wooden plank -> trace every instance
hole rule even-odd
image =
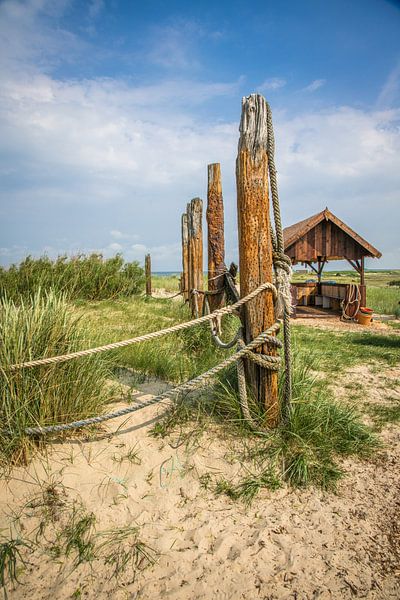
[[[238,153],[236,165],[239,248],[240,276],[240,292],[242,297],[250,293],[262,283],[273,281],[272,250],[268,180],[267,131],[267,107],[265,99],[260,94],[254,94],[243,99]],[[278,380],[277,373],[269,371],[246,360],[246,376],[255,400],[266,409],[266,424],[270,427],[276,426],[279,419]],[[246,341],[249,342],[275,322],[275,313],[272,292],[266,291],[245,305],[243,313]],[[258,350],[271,355],[276,354],[273,349],[265,346]]]

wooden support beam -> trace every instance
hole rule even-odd
[[[360,283],[363,287],[365,284],[365,258],[364,255],[361,259],[360,264]]]
[[[189,252],[189,277],[190,303],[193,316],[197,316],[202,314],[203,299],[203,295],[193,293],[193,290],[204,290],[203,281],[203,247],[202,224],[202,217],[203,203],[200,198],[194,198],[188,205],[188,230]]]
[[[151,257],[148,253],[145,257],[145,273],[146,291],[146,295],[147,297],[151,297],[152,293],[151,272]]]
[[[265,99],[260,94],[253,94],[243,99],[238,152],[236,167],[239,249],[240,292],[242,297],[254,290],[262,283],[273,281],[272,245],[270,225],[267,142],[267,107]],[[278,378],[276,372],[269,371],[247,360],[246,369],[246,379],[256,400],[266,411],[266,426],[273,427],[277,425],[280,415],[278,395]],[[275,322],[275,313],[272,293],[266,290],[244,306],[243,316],[246,342],[250,341]],[[272,355],[276,352],[265,345],[256,351]]]
[[[318,276],[318,269],[315,268],[311,262],[305,261],[306,262],[303,264],[307,264]]]
[[[188,217],[187,213],[183,213],[181,219],[181,226],[182,248],[182,269],[181,286],[181,290],[183,293],[183,297],[184,301],[189,301],[189,245],[188,222]]]
[[[208,228],[208,291],[216,291],[224,287],[224,274],[226,270],[225,261],[224,232],[224,213],[220,163],[208,164],[208,180],[207,207],[206,216]],[[209,302],[211,311],[221,308],[224,304],[224,292],[209,296]]]
[[[361,265],[359,264],[357,260],[354,260],[346,258],[346,259],[355,271],[360,274],[361,269]]]
[[[325,265],[327,261],[325,260],[327,259],[322,259],[318,258],[318,270],[316,271],[318,276],[318,283],[320,284],[321,282],[322,272]]]

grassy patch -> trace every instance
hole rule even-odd
[[[181,382],[202,372],[221,361],[227,355],[226,351],[215,348],[210,336],[208,323],[194,328],[159,338],[153,341],[134,345],[118,351],[112,351],[109,355],[114,365],[129,367],[146,375],[154,376],[167,381]],[[190,319],[188,307],[180,302],[153,298],[147,299],[139,297],[113,302],[80,303],[77,309],[85,318],[99,344],[128,338],[167,327]],[[223,327],[225,339],[232,339],[238,327],[238,318],[226,315],[223,319]]]
[[[64,299],[52,293],[44,294],[38,292],[30,300],[17,305],[7,300],[0,301],[0,418],[1,425],[0,440],[0,461],[8,461],[12,458],[16,460],[23,459],[30,443],[24,432],[25,428],[32,426],[57,424],[98,414],[102,412],[107,396],[105,389],[105,380],[110,374],[103,354],[59,364],[12,371],[8,369],[8,365],[28,361],[32,359],[57,355],[88,347],[90,343],[88,333],[82,322],[73,315]]]
[[[333,400],[327,379],[316,379],[314,370],[318,368],[318,356],[310,351],[300,352],[298,345],[294,351],[293,386],[293,402],[290,420],[273,431],[266,432],[261,436],[250,429],[243,418],[233,372],[228,372],[212,391],[183,399],[174,406],[166,417],[154,430],[155,435],[167,436],[179,426],[181,440],[183,428],[192,439],[196,429],[201,433],[207,423],[215,421],[242,444],[242,450],[236,448],[237,460],[242,464],[243,478],[233,481],[219,479],[214,484],[215,492],[226,494],[233,499],[241,499],[247,503],[252,501],[261,488],[276,489],[285,481],[295,486],[315,485],[322,488],[334,487],[336,482],[343,474],[338,457],[351,455],[366,456],[378,445],[378,441],[369,428],[362,423],[360,415],[353,407],[341,405]],[[263,421],[263,415],[253,401],[249,403],[254,418]],[[208,487],[212,487],[211,482],[203,477]],[[280,380],[280,394],[283,387]]]
[[[152,289],[156,290],[157,289],[163,289],[168,292],[172,294],[178,292],[180,287],[180,277],[178,274],[160,275],[156,275],[152,274]]]
[[[326,372],[338,372],[353,365],[363,363],[370,364],[376,362],[380,362],[392,367],[399,363],[400,349],[400,337],[396,335],[381,335],[373,333],[336,332],[299,325],[292,328],[294,338],[297,343],[297,349],[302,354],[306,349],[314,351],[318,359],[318,368]]]
[[[392,405],[386,404],[385,405],[369,404],[365,407],[373,420],[375,424],[377,429],[381,429],[381,428],[389,423],[400,423],[400,404],[398,400]]]
[[[387,288],[367,286],[367,305],[376,312],[382,314],[397,315],[395,316],[400,317],[400,289],[395,287],[385,287]]]

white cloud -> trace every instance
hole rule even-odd
[[[131,234],[122,232],[118,230],[111,230],[110,233],[111,237],[115,239],[122,240],[136,240],[140,237],[136,234]]]
[[[123,246],[121,244],[117,243],[111,243],[110,245],[109,243],[108,249],[109,249],[114,252],[120,252],[122,249],[123,251]]]
[[[286,85],[286,80],[281,78],[270,78],[268,79],[267,79],[260,85],[258,89],[262,92],[280,89]]]
[[[303,87],[303,91],[309,92],[313,92],[319,89],[325,85],[326,84],[326,80],[324,79],[318,79],[313,81],[312,81],[309,85],[304,88]]]

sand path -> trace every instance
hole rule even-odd
[[[153,599],[285,599],[312,600],[367,598],[371,600],[396,599],[400,597],[399,530],[400,477],[399,472],[400,443],[398,427],[388,426],[382,433],[386,446],[369,462],[349,460],[343,464],[349,475],[341,481],[336,495],[313,489],[295,490],[285,488],[275,492],[262,491],[250,508],[221,496],[200,484],[219,474],[232,478],[241,468],[236,460],[233,440],[223,439],[217,431],[209,431],[188,445],[179,446],[179,439],[161,441],[148,435],[150,426],[163,409],[153,406],[133,415],[128,421],[115,420],[95,439],[67,441],[50,446],[45,456],[35,458],[27,468],[15,468],[8,482],[2,482],[0,489],[0,529],[7,533],[12,517],[18,516],[24,537],[31,537],[43,518],[43,507],[35,501],[49,485],[56,489],[61,508],[55,510],[45,534],[48,544],[41,540],[39,548],[23,554],[28,564],[19,573],[20,584],[8,594],[10,598],[54,600],[74,598]],[[96,515],[96,529],[101,530],[136,524],[140,529],[140,538],[160,553],[157,562],[134,577],[127,573],[117,581],[111,577],[113,567],[100,559],[72,568],[72,560],[50,559],[47,552],[54,532],[63,526],[63,506],[71,506],[74,500]],[[385,369],[369,383],[376,389],[377,377],[396,379],[399,374],[392,369]],[[374,394],[374,402],[388,402],[388,387],[383,385]],[[132,448],[136,457],[133,462],[123,458]],[[345,375],[337,394],[342,395],[347,380]],[[365,381],[365,372],[355,374]]]

